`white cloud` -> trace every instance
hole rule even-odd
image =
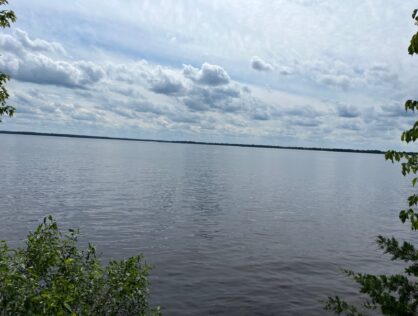
[[[81,61],[73,62],[55,59],[44,54],[49,52],[54,53],[66,53],[60,44],[38,39],[32,40],[28,37],[26,33],[20,30],[16,30],[14,36],[3,34],[0,35],[0,47],[4,52],[0,58],[0,70],[12,76],[14,79],[42,84],[49,84],[70,87],[84,87],[100,81],[104,76],[105,72],[101,67],[91,62]]]
[[[31,51],[47,52],[51,52],[61,54],[66,54],[66,52],[62,45],[56,42],[51,42],[40,39],[30,39],[28,35],[25,31],[19,29],[15,29],[14,34],[17,41],[22,47]]]
[[[202,65],[200,69],[198,69],[190,65],[183,65],[183,73],[186,78],[188,78],[197,83],[210,86],[216,86],[228,84],[230,82],[230,78],[226,71],[221,67],[217,65],[213,65],[205,62]]]

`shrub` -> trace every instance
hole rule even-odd
[[[90,244],[87,249],[82,251],[77,248],[77,241],[78,231],[70,229],[66,235],[62,234],[53,218],[49,215],[37,228],[33,233],[29,233],[25,248],[11,249],[4,240],[0,242],[0,315],[134,315],[159,314],[159,310],[151,310],[148,303],[149,293],[148,282],[149,266],[143,262],[143,257],[139,255],[120,261],[111,261],[104,267],[97,257],[95,247]]]

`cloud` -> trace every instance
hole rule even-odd
[[[338,128],[347,130],[356,131],[356,132],[361,130],[361,126],[360,128],[359,124],[353,123],[342,123],[344,124],[340,124],[337,126]]]
[[[319,84],[331,87],[336,87],[345,90],[360,88],[364,91],[369,93],[375,89],[399,88],[400,82],[398,74],[388,65],[383,63],[366,65],[360,65],[352,62],[348,63],[339,60],[320,59],[316,60],[310,60],[294,64],[293,67],[297,68],[297,73],[301,76],[309,79]]]
[[[24,55],[28,52],[49,53],[54,53],[64,55],[66,54],[66,52],[62,45],[56,42],[51,42],[40,39],[31,39],[26,32],[18,28],[13,30],[12,34],[1,34],[0,39],[0,47],[5,51],[11,52],[17,55]]]
[[[242,111],[246,102],[242,94],[246,94],[245,99],[251,98],[251,92],[249,88],[245,86],[231,81],[230,77],[221,66],[207,63],[203,63],[200,69],[185,64],[181,70],[142,62],[141,66],[130,70],[133,78],[146,78],[146,84],[149,90],[155,93],[174,98],[169,101],[175,103],[180,102],[185,108],[194,112],[214,112],[225,113]]]
[[[252,69],[259,71],[263,71],[265,72],[273,70],[274,68],[271,64],[263,60],[257,56],[255,56],[251,58],[250,64]]]
[[[320,120],[316,119],[311,119],[303,118],[304,117],[300,118],[294,119],[288,123],[298,126],[307,127],[317,127],[322,124]]]
[[[294,72],[290,67],[281,65],[282,66],[276,66],[277,69],[280,74],[285,76],[288,75],[292,75]]]
[[[304,106],[290,107],[292,108],[281,109],[279,112],[280,115],[285,116],[297,116],[311,118],[315,118],[324,114],[320,111],[315,109],[311,106],[307,105],[302,105]]]
[[[183,70],[183,75],[187,78],[199,84],[211,86],[227,85],[230,81],[230,78],[226,71],[221,67],[217,65],[213,65],[208,63],[203,63],[200,69],[198,69],[190,65],[184,65]]]
[[[79,80],[80,83],[84,85],[85,84],[91,84],[99,81],[105,76],[105,72],[103,68],[100,66],[92,62],[86,61],[77,61],[79,62],[74,62],[72,65],[77,68],[82,72],[81,77]]]
[[[342,87],[340,88],[347,89],[350,85],[350,80],[348,76],[344,75],[323,74],[322,74],[321,74],[317,76],[318,82],[326,85],[335,86]]]
[[[21,58],[16,58],[9,54],[4,54],[0,60],[0,70],[12,76],[13,79],[40,84],[48,84],[73,88],[82,88],[100,81],[104,75],[103,69],[95,64],[87,62],[81,62],[71,63],[64,61],[57,61],[43,55],[28,54]]]
[[[339,117],[348,118],[354,118],[359,117],[361,113],[360,113],[358,109],[353,106],[342,104],[338,104],[337,109],[337,113]]]
[[[367,81],[370,83],[377,85],[391,85],[395,87],[399,85],[399,79],[397,74],[393,72],[391,68],[388,65],[384,64],[375,64],[373,65],[367,69],[366,77],[367,75]]]
[[[392,128],[401,128],[410,118],[398,103],[380,107],[388,99],[385,94],[399,79],[394,65],[380,61],[376,64],[359,63],[355,60],[308,56],[303,56],[297,61],[277,55],[280,64],[270,64],[256,56],[250,61],[260,62],[258,69],[248,67],[248,50],[242,60],[233,61],[210,55],[197,55],[196,60],[184,59],[169,60],[159,59],[161,55],[138,54],[131,58],[109,51],[104,47],[96,47],[87,39],[87,46],[96,48],[89,51],[77,45],[71,52],[71,44],[64,47],[59,43],[29,36],[24,30],[0,35],[0,70],[9,72],[15,80],[10,83],[12,93],[16,92],[11,101],[18,108],[13,122],[28,122],[28,130],[37,122],[48,130],[59,131],[51,128],[50,121],[64,129],[69,125],[82,131],[85,125],[103,126],[102,134],[123,133],[125,128],[131,128],[131,136],[145,137],[151,133],[156,138],[200,139],[221,141],[233,134],[233,141],[278,142],[285,140],[294,146],[298,141],[308,139],[314,142],[325,142],[329,140],[349,142],[369,136],[379,138],[386,137]],[[281,76],[263,76],[263,81],[259,82],[256,76],[251,75],[251,69],[262,71],[274,70],[275,74],[292,75],[285,78]],[[184,45],[185,37],[176,33],[170,33],[165,36],[167,43],[174,35],[177,40],[169,45]],[[369,114],[366,108],[351,106],[352,102],[359,104],[366,104],[375,111]],[[148,60],[133,61],[140,56],[147,56]],[[269,51],[260,52],[269,57]],[[383,91],[381,96],[374,91]],[[292,83],[297,82],[297,90]],[[404,98],[399,91],[399,99]]]
[[[76,120],[83,121],[93,122],[98,121],[98,117],[97,114],[91,112],[83,111],[79,111],[81,112],[76,112],[71,115],[72,118]]]
[[[66,52],[62,45],[56,42],[51,42],[40,39],[30,39],[26,32],[18,28],[14,30],[15,39],[19,42],[22,47],[31,51],[46,52],[51,52],[64,55]]]
[[[161,94],[172,95],[182,92],[184,88],[183,84],[180,79],[176,77],[175,73],[166,71],[162,67],[158,66],[154,72],[153,70],[152,76],[148,80],[150,87],[151,91]]]
[[[239,88],[231,86],[229,87],[222,87],[210,88],[197,86],[193,86],[188,92],[183,101],[186,106],[192,110],[196,111],[200,111],[219,110],[227,112],[234,112],[240,110],[240,105],[234,102],[235,101],[240,98],[241,94]]]
[[[384,116],[393,117],[412,117],[416,115],[416,114],[410,111],[406,111],[404,106],[399,102],[390,102],[392,103],[381,106],[382,113]]]
[[[118,85],[112,85],[112,87],[108,90],[121,95],[124,96],[137,99],[142,99],[144,98],[137,88],[129,86],[126,86],[119,83]],[[85,91],[80,91],[83,93],[85,93]]]
[[[252,119],[262,121],[266,121],[271,119],[271,115],[267,112],[263,112],[263,111],[256,110],[251,116]]]
[[[0,34],[0,47],[4,52],[0,58],[0,70],[12,76],[13,79],[41,84],[49,84],[74,88],[75,87],[82,88],[100,81],[104,77],[105,73],[101,67],[91,62],[83,61],[71,62],[63,60],[58,60],[45,55],[46,52],[60,53],[64,53],[64,50],[60,44],[37,39],[32,41],[24,31],[17,30],[14,37],[6,34]]]

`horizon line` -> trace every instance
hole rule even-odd
[[[200,145],[221,146],[239,147],[260,148],[278,149],[299,150],[320,151],[337,152],[363,153],[374,154],[384,154],[386,151],[371,149],[366,150],[345,148],[328,148],[314,147],[292,146],[269,145],[257,144],[228,143],[226,142],[208,142],[198,141],[176,140],[148,139],[139,138],[119,137],[75,134],[61,133],[30,132],[28,131],[14,131],[0,130],[0,134],[28,135],[37,136],[63,137],[72,138],[99,139],[145,142],[167,143],[182,144]]]

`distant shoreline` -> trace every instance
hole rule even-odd
[[[28,135],[37,136],[65,137],[72,138],[98,139],[111,140],[135,141],[144,142],[170,143],[179,144],[205,145],[220,146],[240,147],[259,148],[280,149],[301,150],[316,151],[339,152],[356,153],[379,154],[383,154],[386,152],[379,150],[362,150],[352,149],[330,148],[308,147],[281,146],[249,144],[227,143],[202,142],[194,141],[176,141],[152,139],[128,138],[84,135],[71,134],[49,133],[28,132],[24,131],[4,131],[0,130],[0,134]]]

